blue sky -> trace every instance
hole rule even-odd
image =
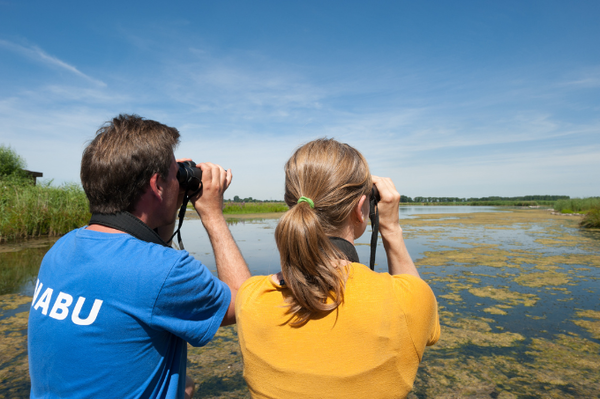
[[[214,162],[232,170],[235,178],[225,197],[283,198],[283,164],[298,146],[317,137],[332,137],[355,146],[367,157],[373,174],[392,177],[400,193],[410,196],[515,196],[533,194],[557,194],[579,197],[600,195],[600,2],[596,1],[258,1],[100,2],[0,0],[0,144],[9,145],[25,158],[29,169],[42,172],[55,183],[78,182],[82,149],[103,123],[120,113],[134,113],[179,128],[183,138],[175,156]]]

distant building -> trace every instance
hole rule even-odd
[[[28,173],[29,177],[30,176],[34,183],[35,186],[36,182],[36,181],[38,177],[43,177],[43,173],[42,172],[38,172],[26,170],[23,171],[27,173]]]

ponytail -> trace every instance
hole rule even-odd
[[[289,323],[295,327],[302,325],[307,322],[313,313],[328,312],[338,307],[343,301],[344,293],[343,288],[346,276],[340,268],[336,267],[336,261],[343,259],[344,255],[332,244],[319,222],[314,210],[305,203],[300,203],[289,210],[281,219],[275,231],[276,242],[280,253],[282,272],[287,287],[291,290],[292,296],[289,300],[290,311],[296,318]]]
[[[348,272],[346,256],[334,245],[330,242],[329,237],[341,229],[362,196],[370,192],[372,185],[370,174],[366,160],[357,150],[350,146],[331,139],[319,139],[308,143],[298,149],[287,162],[285,168],[286,175],[285,200],[290,208],[281,218],[275,231],[275,237],[280,256],[281,267],[285,283],[291,294],[286,298],[292,315],[291,326],[298,327],[308,322],[311,316],[336,309],[344,300],[344,288]]]

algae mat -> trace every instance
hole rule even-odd
[[[553,216],[547,212],[535,210],[516,210],[509,212],[425,215],[401,221],[410,250],[423,278],[431,284],[439,303],[442,337],[436,345],[427,349],[409,398],[561,398],[600,397],[600,305],[598,300],[600,272],[600,233],[579,231],[576,218]],[[221,328],[214,340],[204,348],[188,348],[188,372],[197,383],[196,398],[249,398],[242,375],[243,371],[235,327]],[[26,348],[26,327],[30,297],[12,293],[0,296],[0,326],[2,337],[0,348],[0,398],[28,397],[29,387]]]
[[[422,277],[429,281],[438,298],[443,335],[439,342],[427,349],[410,398],[565,398],[600,397],[600,305],[598,300],[600,271],[600,233],[578,230],[577,219],[551,215],[546,211],[516,210],[512,212],[445,215],[424,215],[417,218],[401,221],[407,238],[421,243],[423,248],[416,261]]]

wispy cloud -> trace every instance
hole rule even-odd
[[[55,57],[48,54],[37,46],[26,47],[6,40],[0,39],[0,47],[2,47],[19,54],[28,58],[44,64],[50,66],[65,70],[75,75],[85,79],[101,87],[106,87],[105,83],[97,79],[91,77],[78,70],[77,68]]]
[[[587,88],[596,88],[600,87],[600,66],[597,66],[593,68],[587,68],[584,70],[579,72],[574,76],[567,80],[560,85],[575,87],[584,89]]]
[[[7,136],[36,168],[37,158],[47,160],[39,169],[52,176],[69,181],[76,181],[81,148],[102,122],[121,112],[132,112],[180,128],[183,143],[177,151],[178,156],[214,162],[233,169],[235,178],[230,194],[260,198],[282,198],[283,164],[297,146],[318,137],[329,136],[356,146],[367,157],[374,172],[392,177],[407,195],[455,195],[459,196],[512,195],[537,193],[588,194],[585,183],[574,178],[568,180],[579,185],[555,187],[556,177],[567,171],[573,175],[583,175],[579,170],[594,170],[598,165],[598,147],[577,147],[587,142],[594,144],[600,127],[596,117],[566,114],[573,106],[568,96],[586,85],[593,85],[600,75],[593,71],[570,75],[572,86],[557,87],[556,81],[537,80],[524,73],[467,77],[455,73],[442,79],[425,68],[400,67],[386,74],[365,68],[365,73],[339,73],[331,68],[315,68],[310,64],[300,65],[256,52],[232,50],[191,49],[187,45],[160,51],[138,48],[147,59],[142,68],[114,70],[107,74],[111,88],[34,46],[24,46],[0,40],[0,47],[95,82],[96,86],[77,87],[77,82],[23,88],[0,100],[0,118]],[[559,152],[563,146],[575,150]]]

